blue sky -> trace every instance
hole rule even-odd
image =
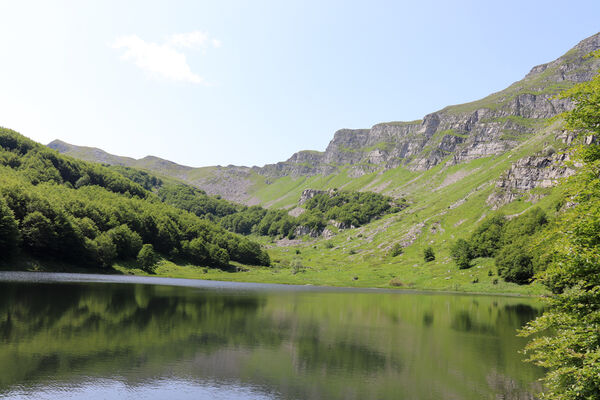
[[[445,106],[475,100],[521,79],[531,67],[557,58],[581,40],[600,31],[600,1],[573,1],[568,2],[536,1],[418,1],[175,1],[0,1],[0,123],[44,144],[56,138],[75,144],[99,147],[112,153],[139,158],[151,154],[191,166],[224,165],[262,165],[287,159],[293,152],[304,149],[324,150],[337,128],[367,128],[379,122],[418,119]]]

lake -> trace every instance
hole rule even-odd
[[[543,371],[523,361],[522,349],[527,340],[515,336],[517,329],[541,313],[540,302],[528,298],[264,285],[157,278],[93,275],[1,272],[0,277],[0,398],[76,399],[388,399],[531,399]]]

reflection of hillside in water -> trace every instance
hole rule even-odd
[[[0,390],[8,390],[10,386],[41,384],[48,380],[76,381],[86,377],[117,377],[133,384],[140,384],[159,377],[221,381],[237,381],[295,398],[397,398],[399,393],[408,398],[478,398],[497,395],[522,395],[540,372],[523,362],[517,352],[523,345],[523,340],[514,336],[516,329],[540,312],[535,303],[524,299],[439,295],[373,293],[212,291],[189,288],[144,285],[0,283]]]

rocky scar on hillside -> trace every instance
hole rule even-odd
[[[551,147],[540,153],[522,158],[517,161],[495,183],[496,190],[487,198],[487,204],[496,209],[517,199],[529,193],[529,200],[535,201],[543,195],[539,193],[535,194],[531,193],[532,189],[553,187],[559,183],[561,179],[574,175],[578,166],[570,162],[570,154],[566,152],[557,152]],[[571,145],[576,136],[571,133],[564,132],[556,137],[566,145]],[[583,144],[588,145],[597,143],[597,139],[593,134],[582,139]]]
[[[496,190],[487,198],[487,204],[496,209],[517,199],[537,188],[546,188],[554,186],[558,183],[560,179],[573,175],[576,171],[565,164],[569,159],[569,154],[554,154],[549,156],[530,156],[522,158],[512,165],[510,169],[496,182]],[[530,200],[536,200],[535,195],[530,194]]]

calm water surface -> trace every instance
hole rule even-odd
[[[526,340],[515,337],[515,330],[540,313],[540,304],[532,299],[504,297],[323,289],[152,278],[58,274],[0,273],[0,398],[71,399],[205,399],[531,399],[542,371],[522,361],[521,350]]]

